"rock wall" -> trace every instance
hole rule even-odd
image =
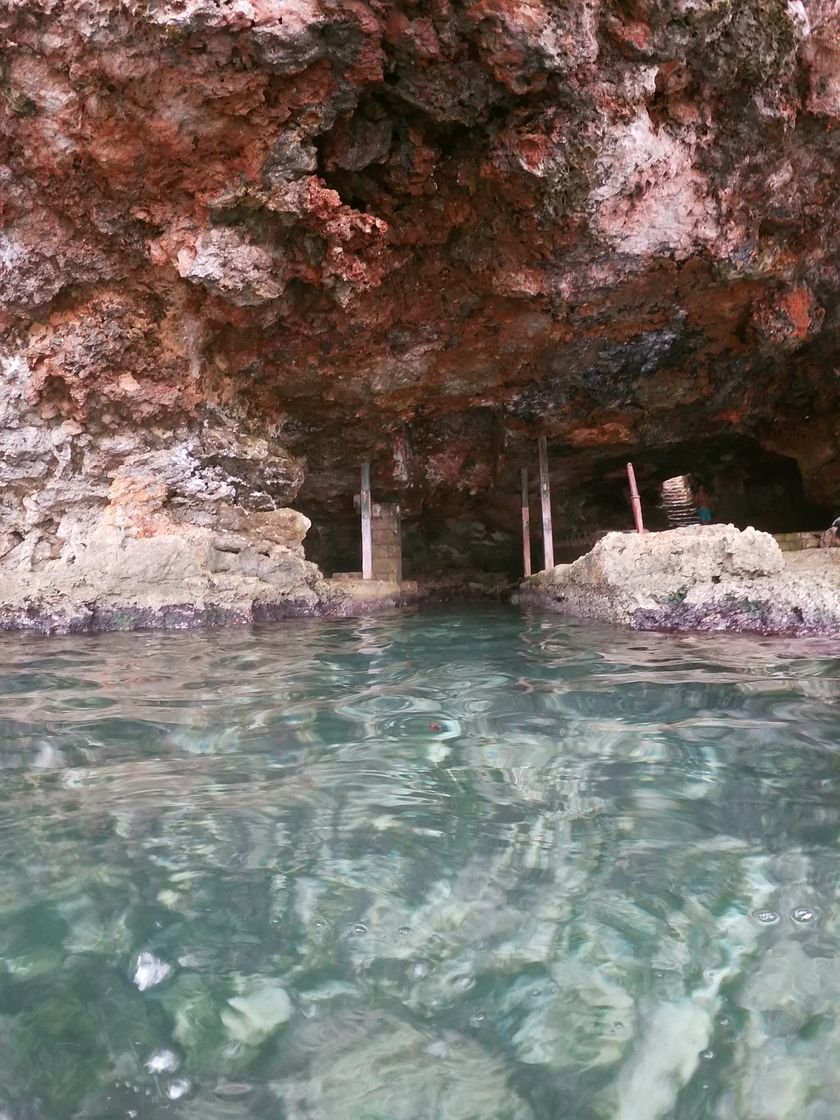
[[[719,468],[722,455],[784,457],[799,468],[807,501],[829,507],[840,500],[840,382],[838,378],[840,5],[833,0],[274,0],[7,0],[0,4],[0,574],[82,563],[104,526],[118,526],[128,493],[145,512],[128,536],[240,531],[251,515],[297,505],[314,517],[346,516],[361,459],[371,459],[379,499],[398,499],[409,517],[485,517],[490,492],[497,506],[488,534],[516,523],[517,469],[532,458],[535,433],[548,434],[560,498],[572,520],[585,490],[633,455],[641,477]]]

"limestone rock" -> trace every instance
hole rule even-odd
[[[253,423],[238,427],[216,412],[151,428],[110,425],[101,415],[84,424],[68,419],[59,424],[48,422],[33,395],[34,373],[26,359],[9,355],[0,366],[0,468],[6,485],[0,494],[0,629],[19,628],[48,632],[247,623],[298,614],[345,613],[400,601],[400,587],[334,587],[304,555],[303,542],[311,523],[306,516],[284,504],[294,499],[303,480],[303,462],[288,452],[271,428]]]
[[[774,537],[750,528],[742,531],[728,525],[686,527],[659,533],[607,534],[589,553],[574,562],[539,573],[523,583],[521,600],[550,607],[563,613],[623,624],[642,630],[730,630],[771,634],[840,634],[840,563],[834,572],[788,566]]]
[[[2,432],[0,490],[29,487],[29,523],[22,525],[17,494],[0,497],[0,533],[44,531],[78,502],[102,504],[115,469],[130,456],[151,454],[187,507],[198,494],[240,505],[231,464],[190,452],[208,410],[240,432],[267,433],[298,464],[308,461],[307,514],[347,508],[362,460],[412,517],[474,520],[492,507],[493,529],[516,529],[516,469],[531,462],[536,427],[548,435],[564,488],[554,488],[559,522],[572,525],[583,507],[590,529],[615,523],[614,495],[591,485],[628,452],[706,473],[745,459],[789,460],[809,502],[830,507],[840,498],[837,272],[840,220],[836,122],[840,114],[840,11],[827,0],[473,0],[467,5],[298,0],[15,1],[2,6],[2,154],[0,158],[0,350],[25,406]],[[295,502],[268,487],[269,509]],[[511,500],[487,501],[507,487]]]
[[[220,510],[219,527],[235,533],[242,533],[291,548],[301,545],[311,525],[310,520],[294,509],[284,508],[261,512],[250,512],[237,507],[228,506]]]
[[[290,1072],[277,1085],[285,1114],[292,1120],[359,1120],[363,1117],[389,1116],[390,1120],[427,1120],[444,1116],[451,1120],[472,1120],[479,1115],[507,1120],[533,1120],[534,1112],[510,1085],[502,1060],[472,1039],[454,1034],[437,1039],[405,1021],[374,1011],[333,1015],[328,1021],[317,1023],[317,1030],[302,1028],[291,1048]],[[316,1049],[320,1059],[311,1057]]]
[[[683,586],[703,582],[718,582],[725,578],[750,578],[777,574],[784,569],[784,561],[780,548],[771,535],[751,529],[740,531],[731,525],[692,526],[661,533],[609,533],[587,554],[568,568],[568,577],[571,582],[607,591],[645,594],[654,586],[657,593],[669,594]]]
[[[290,1019],[294,1008],[286,991],[279,983],[268,978],[258,976],[242,978],[238,981],[239,994],[230,998],[227,1007],[221,1013],[222,1020],[231,1038],[247,1046],[258,1046],[268,1038]]]
[[[229,228],[212,228],[201,233],[192,249],[186,248],[180,250],[177,259],[178,272],[185,279],[201,284],[226,297],[239,306],[251,306],[277,299],[282,293],[284,285],[281,260],[258,245],[252,244]]]

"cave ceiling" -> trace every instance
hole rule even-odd
[[[518,466],[534,462],[534,438],[547,434],[556,468],[577,484],[628,457],[673,466],[671,449],[686,445],[695,461],[738,442],[796,460],[810,500],[840,501],[839,301],[840,5],[825,0],[486,0],[380,3],[373,0],[19,0],[0,5],[0,323],[7,427],[27,417],[117,441],[130,431],[157,447],[179,426],[218,421],[277,442],[302,463],[302,501],[330,503],[353,491],[359,462],[369,458],[380,490],[417,505],[514,487]]]

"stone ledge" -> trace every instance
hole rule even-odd
[[[822,534],[820,531],[774,534],[774,538],[783,552],[793,552],[819,548]]]
[[[107,591],[84,582],[55,584],[0,580],[0,631],[24,631],[53,634],[160,629],[182,630],[218,626],[238,626],[303,617],[349,617],[402,606],[418,601],[423,595],[415,581],[337,581],[318,579],[311,584],[280,592],[256,578],[240,578],[223,580],[193,579],[170,584],[150,585]]]

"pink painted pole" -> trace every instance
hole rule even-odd
[[[645,532],[643,520],[641,501],[636,481],[634,469],[632,463],[627,463],[627,472],[631,496],[631,501],[636,529],[640,534]]]
[[[528,472],[526,467],[521,469],[521,506],[524,574],[526,578],[532,574],[530,528],[530,514],[528,488]]]

